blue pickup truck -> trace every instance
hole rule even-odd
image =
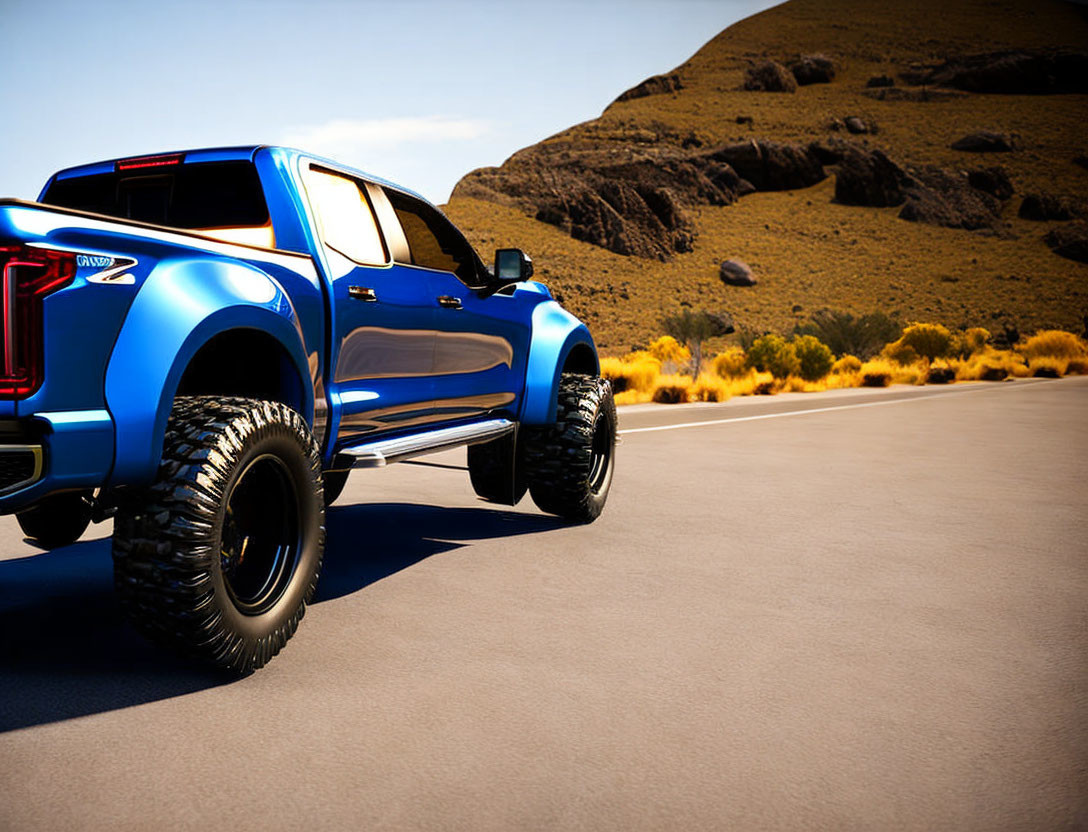
[[[599,516],[611,485],[616,437],[616,411],[588,329],[532,280],[532,261],[519,249],[499,249],[490,269],[440,211],[410,190],[330,161],[285,148],[263,146],[207,149],[114,160],[67,169],[50,177],[37,202],[0,199],[1,337],[0,349],[0,513],[15,513],[25,534],[45,549],[76,541],[92,521],[114,518],[113,553],[116,591],[128,618],[151,638],[222,667],[245,674],[267,663],[293,634],[318,581],[324,547],[326,506],[341,493],[350,471],[465,445],[475,493],[492,502],[515,505],[528,490],[539,508],[577,523]]]

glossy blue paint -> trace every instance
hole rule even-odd
[[[161,452],[165,427],[181,375],[201,347],[218,334],[233,329],[255,329],[273,336],[286,350],[299,375],[303,398],[297,407],[308,420],[313,418],[313,391],[299,322],[289,299],[277,283],[257,269],[235,261],[206,259],[178,259],[161,263],[145,283],[132,306],[115,344],[106,375],[106,400],[117,426],[117,446],[110,484],[146,483],[153,477]]]
[[[587,327],[552,299],[535,306],[532,315],[532,325],[533,337],[529,352],[525,392],[519,417],[522,423],[541,425],[552,423],[556,418],[556,406],[560,377],[564,363],[571,350],[582,344],[591,349],[596,357],[595,346]]]
[[[527,281],[490,298],[469,288],[451,274],[399,265],[361,267],[327,251],[320,241],[301,178],[302,166],[310,161],[418,197],[402,187],[337,163],[285,148],[248,146],[184,151],[184,164],[252,159],[264,190],[278,249],[293,255],[199,239],[189,234],[21,204],[0,203],[0,244],[29,243],[86,254],[72,284],[45,298],[45,382],[33,396],[22,401],[0,400],[0,419],[15,420],[29,441],[40,441],[46,449],[46,466],[40,482],[0,500],[0,512],[12,512],[57,489],[147,484],[159,464],[165,426],[180,379],[199,349],[219,334],[252,329],[272,337],[282,348],[299,389],[297,408],[323,438],[326,465],[341,446],[380,434],[394,435],[422,424],[452,423],[497,414],[535,425],[553,421],[560,373],[570,351],[580,346],[597,355],[587,327],[557,304],[542,284]],[[104,283],[88,280],[119,257],[127,264],[125,282]],[[64,170],[54,176],[60,179],[114,171],[116,159]],[[349,285],[375,287],[382,303],[372,304],[349,298]],[[462,298],[462,309],[440,308],[435,302],[440,294]]]

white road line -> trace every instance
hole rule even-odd
[[[708,420],[620,430],[619,435],[670,430],[738,422],[742,422],[863,408],[908,403],[952,396],[961,396],[967,394],[1006,388],[997,385],[977,388],[973,390],[963,390],[925,395],[915,395],[896,399],[814,408],[757,415]],[[1022,389],[1024,385],[1018,382],[1017,387]]]

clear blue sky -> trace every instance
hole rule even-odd
[[[0,144],[0,195],[33,199],[53,169],[106,158],[190,147],[256,143],[285,143],[329,156],[412,187],[436,202],[444,202],[456,181],[472,168],[499,164],[513,152],[573,124],[596,117],[620,92],[647,77],[679,65],[725,26],[773,4],[770,0],[667,0],[508,2],[300,0],[232,0],[67,2],[63,0],[0,0],[0,20],[5,56],[0,96],[5,115]]]

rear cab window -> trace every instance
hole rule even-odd
[[[267,205],[256,168],[251,161],[217,161],[118,170],[111,172],[54,179],[40,201],[46,204],[192,231],[215,239],[275,249],[275,237]]]

